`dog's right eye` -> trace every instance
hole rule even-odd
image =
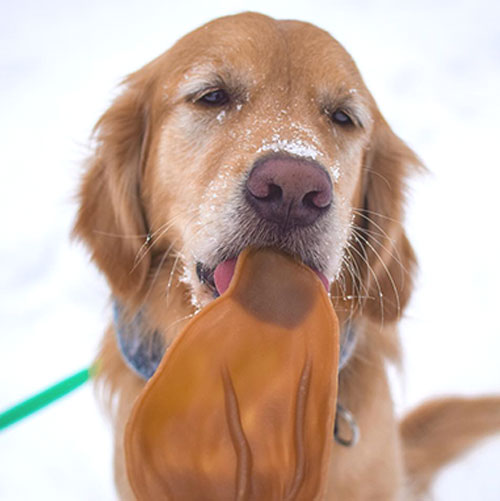
[[[229,101],[229,95],[225,90],[221,89],[214,89],[204,94],[195,101],[198,103],[208,106],[216,107],[226,105]]]

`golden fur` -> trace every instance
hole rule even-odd
[[[342,326],[351,320],[359,337],[354,355],[340,376],[339,400],[355,415],[363,439],[351,450],[335,444],[329,475],[328,498],[342,500],[412,500],[427,489],[436,470],[482,435],[500,429],[499,401],[442,401],[418,410],[404,420],[401,433],[393,409],[386,373],[386,362],[399,360],[397,324],[411,294],[416,261],[403,226],[406,181],[420,166],[417,156],[394,134],[383,118],[349,55],[329,34],[309,24],[293,21],[277,21],[261,15],[248,13],[214,21],[181,39],[174,47],[125,80],[123,92],[96,124],[96,148],[83,179],[75,234],[87,244],[94,261],[107,278],[112,293],[132,316],[141,307],[151,328],[160,330],[170,342],[199,307],[211,301],[211,292],[196,278],[195,267],[198,260],[216,266],[221,246],[234,255],[249,243],[264,244],[270,243],[257,231],[258,223],[244,206],[240,193],[242,184],[254,162],[267,152],[279,150],[292,154],[315,155],[334,180],[335,207],[325,223],[275,244],[308,260],[313,251],[325,274],[334,281],[330,295]],[[123,363],[111,326],[107,331],[99,358],[100,380],[107,392],[115,434],[115,467],[117,488],[122,499],[132,499],[124,471],[122,444],[124,426],[134,399],[145,383]],[[201,106],[198,100],[205,90],[224,87],[233,99],[223,108]],[[331,112],[340,107],[353,115],[355,125],[346,128],[330,121]],[[459,417],[459,411],[482,417],[476,422]],[[153,237],[150,245],[145,243],[148,232]]]

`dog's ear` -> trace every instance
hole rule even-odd
[[[375,125],[370,147],[365,157],[364,174],[363,206],[357,221],[358,233],[356,244],[359,252],[365,259],[358,265],[364,269],[364,283],[360,288],[367,295],[362,310],[377,322],[391,322],[398,320],[411,295],[416,267],[416,258],[403,226],[408,176],[422,167],[420,161],[413,151],[395,134],[381,116]]]
[[[91,251],[91,257],[106,276],[114,295],[119,297],[124,303],[133,306],[139,303],[150,266],[149,252],[141,252],[144,248],[148,232],[148,228],[141,200],[141,172],[147,155],[149,122],[148,95],[150,88],[147,82],[140,81],[137,73],[124,82],[124,90],[99,120],[94,130],[96,146],[83,179],[79,194],[79,209],[73,232],[76,237],[84,241]]]

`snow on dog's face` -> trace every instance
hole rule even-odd
[[[409,270],[414,257],[398,222],[402,216],[403,186],[408,163],[417,163],[414,156],[386,125],[349,54],[327,33],[311,25],[294,21],[279,21],[257,14],[243,14],[216,20],[183,37],[174,47],[128,78],[125,91],[103,117],[97,127],[99,144],[95,162],[82,191],[82,209],[75,229],[93,248],[94,258],[107,275],[115,294],[131,306],[144,303],[162,269],[169,265],[170,279],[163,285],[172,289],[172,282],[186,284],[177,286],[197,306],[203,306],[228,286],[237,256],[248,246],[277,248],[296,256],[316,271],[340,302],[348,303],[346,311],[364,301],[374,316],[395,318],[406,295],[401,264]],[[114,184],[101,190],[99,200],[91,192],[96,177]],[[105,232],[130,235],[114,246],[102,236]],[[90,218],[99,219],[101,238],[90,230]],[[98,215],[108,199],[108,216]],[[145,245],[145,234],[153,235]]]

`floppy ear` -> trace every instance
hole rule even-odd
[[[398,320],[410,297],[413,287],[413,280],[416,269],[416,257],[403,227],[404,212],[406,196],[406,180],[411,173],[421,167],[421,162],[412,150],[399,138],[394,134],[387,123],[381,117],[375,126],[372,142],[365,159],[364,172],[365,180],[362,211],[358,223],[360,237],[356,243],[363,248],[359,251],[367,260],[359,265],[364,267],[364,284],[362,288],[366,293],[367,298],[362,310],[374,320],[381,322],[390,322]]]
[[[88,169],[84,175],[79,195],[79,209],[73,232],[76,237],[84,241],[91,251],[92,258],[107,278],[113,293],[129,306],[138,305],[147,276],[150,264],[149,252],[142,255],[141,248],[146,240],[148,229],[141,201],[140,181],[143,164],[147,155],[149,122],[149,112],[147,106],[148,86],[143,82],[138,82],[136,73],[125,82],[125,90],[99,120],[94,130],[96,141],[95,152],[89,162]]]

